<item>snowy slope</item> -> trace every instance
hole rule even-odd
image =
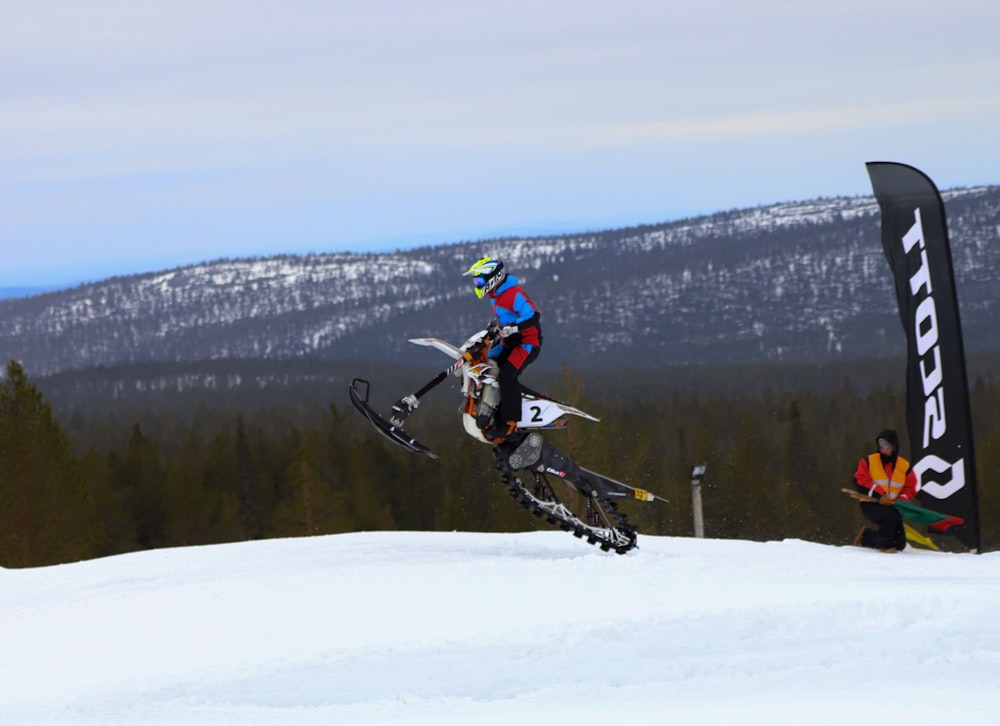
[[[976,556],[907,551],[898,555],[793,540],[767,543],[640,536],[640,549],[626,556],[607,555],[559,531],[510,535],[461,533],[370,533],[154,551],[35,570],[0,570],[0,723],[11,724],[693,724],[996,723],[1000,709],[1000,552]]]

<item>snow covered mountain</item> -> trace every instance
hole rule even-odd
[[[405,343],[411,337],[434,335],[458,341],[485,325],[491,314],[486,303],[475,298],[461,274],[478,256],[500,255],[542,310],[548,366],[582,355],[598,366],[762,362],[823,362],[900,355],[904,344],[888,267],[881,250],[878,207],[872,196],[785,203],[639,227],[544,237],[466,242],[381,254],[323,254],[215,261],[162,272],[115,278],[27,298],[0,300],[0,352],[21,361],[32,375],[137,361],[185,361],[227,358],[324,358],[369,360],[426,355]],[[995,346],[992,321],[1000,291],[1000,185],[948,191],[944,194],[968,351]]]

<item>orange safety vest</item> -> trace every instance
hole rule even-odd
[[[910,466],[909,462],[902,457],[897,456],[896,463],[890,478],[882,464],[880,453],[874,453],[868,458],[869,472],[875,486],[881,488],[882,493],[888,493],[891,499],[896,499],[904,487],[906,476]]]

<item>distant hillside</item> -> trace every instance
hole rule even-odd
[[[44,293],[50,290],[51,288],[40,286],[20,286],[18,287],[0,287],[0,300],[12,298],[28,297]]]
[[[407,344],[408,337],[435,335],[459,342],[490,318],[488,303],[476,299],[461,272],[484,253],[500,255],[541,308],[546,348],[538,366],[558,366],[563,360],[586,361],[580,367],[787,363],[830,363],[900,355],[904,344],[887,264],[881,252],[878,206],[870,196],[778,204],[632,228],[522,239],[498,239],[421,248],[389,254],[329,254],[218,261],[160,272],[118,278],[26,298],[0,300],[0,351],[5,358],[19,358],[33,377],[87,367],[146,362],[176,362],[226,358],[281,359],[296,358],[412,362],[432,367],[442,362],[437,353]],[[967,350],[994,347],[1000,283],[1000,186],[950,190],[945,195]]]

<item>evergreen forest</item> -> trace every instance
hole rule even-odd
[[[140,396],[112,406],[53,404],[17,361],[8,362],[0,388],[0,563],[7,568],[50,565],[146,549],[372,530],[521,531],[547,527],[519,508],[496,478],[489,449],[462,433],[456,396],[445,393],[423,404],[408,430],[441,456],[439,461],[411,454],[379,437],[351,407],[344,387],[279,396],[262,407],[257,399],[229,396],[224,403],[190,392],[162,406]],[[829,544],[848,544],[864,522],[855,503],[839,491],[850,484],[858,459],[872,451],[874,435],[885,426],[896,428],[906,442],[903,382],[858,388],[847,380],[798,389],[778,385],[745,387],[747,394],[716,387],[602,386],[564,366],[545,391],[600,417],[601,424],[580,420],[546,438],[586,467],[668,498],[669,503],[627,503],[620,506],[643,535],[693,536],[691,465],[707,464],[703,494],[706,537],[763,540],[794,538]],[[1000,544],[1000,382],[989,373],[971,380],[983,548],[989,552]],[[962,551],[953,537],[934,536],[943,550]],[[397,380],[391,387],[395,396],[407,391]],[[629,380],[642,380],[645,375],[632,371]]]

